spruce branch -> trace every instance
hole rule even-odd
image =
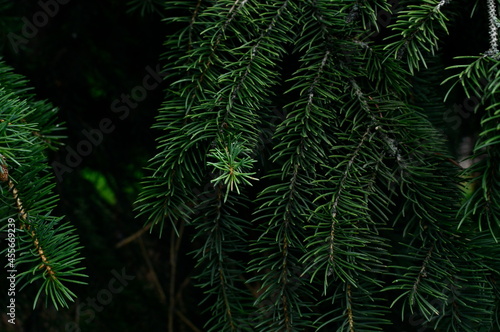
[[[489,23],[488,27],[489,31],[490,43],[490,49],[484,53],[492,57],[498,57],[499,50],[498,49],[498,27],[499,29],[498,22],[499,22],[498,17],[496,5],[497,1],[493,0],[487,0],[487,7]]]
[[[189,37],[188,50],[189,52],[192,48],[193,38],[194,29],[194,25],[196,21],[198,15],[200,11],[201,7],[202,0],[197,0],[196,6],[194,10],[193,11],[189,25]]]
[[[240,185],[251,185],[250,180],[259,180],[251,176],[256,173],[246,171],[250,169],[255,161],[250,158],[248,149],[246,150],[242,145],[241,140],[238,136],[229,141],[226,145],[220,148],[210,149],[208,157],[214,159],[214,162],[208,162],[207,165],[214,167],[214,170],[218,176],[210,181],[216,186],[224,186],[229,188],[231,190],[227,190],[223,201],[226,201],[230,191],[236,190],[239,195],[240,193]]]
[[[389,26],[396,33],[386,39],[400,38],[400,39],[386,45],[384,49],[386,50],[396,58],[400,60],[406,57],[406,62],[409,70],[412,74],[420,69],[420,62],[427,69],[426,57],[425,53],[430,53],[433,55],[438,48],[439,40],[439,31],[440,29],[446,33],[448,33],[446,22],[449,19],[442,13],[441,8],[446,2],[434,0],[426,0],[419,4],[413,5],[409,5],[399,13],[396,23]]]
[[[447,4],[448,4],[453,0],[440,0],[440,2],[436,5],[435,10],[439,11],[440,9],[441,11],[441,7],[442,7]]]
[[[2,182],[6,183],[14,201],[19,216],[20,224],[18,230],[25,234],[17,238],[21,243],[17,254],[19,258],[15,261],[17,265],[27,263],[32,266],[18,275],[17,284],[23,279],[27,279],[21,289],[38,279],[42,279],[43,283],[39,286],[39,290],[34,300],[34,309],[43,290],[50,299],[57,310],[59,306],[68,307],[68,301],[73,302],[77,296],[62,282],[82,284],[87,284],[74,278],[87,276],[81,273],[82,267],[75,267],[84,258],[78,257],[78,244],[76,236],[70,234],[74,231],[67,225],[58,225],[60,218],[55,218],[48,216],[29,216],[28,210],[23,203],[20,192],[9,175],[8,167],[3,163],[2,167],[3,173]],[[29,249],[28,242],[34,249]],[[1,156],[5,163],[5,157]]]
[[[498,241],[498,230],[500,226],[500,210],[497,203],[500,193],[500,188],[498,184],[498,173],[499,165],[497,161],[500,154],[498,150],[500,146],[500,137],[497,126],[499,117],[497,108],[500,104],[499,76],[497,69],[499,65],[499,60],[485,54],[480,56],[465,56],[456,58],[473,60],[467,64],[450,66],[449,69],[461,69],[458,73],[449,76],[444,82],[453,82],[446,96],[460,83],[467,96],[481,96],[480,102],[474,111],[479,112],[484,109],[481,120],[482,128],[473,150],[473,155],[469,158],[477,160],[472,166],[462,171],[462,175],[469,185],[478,184],[475,189],[465,200],[458,212],[461,217],[459,227],[471,227],[471,221],[475,220],[478,231],[488,230],[493,238]]]
[[[237,331],[247,323],[254,324],[248,321],[244,314],[248,305],[246,293],[239,278],[245,270],[237,260],[238,254],[243,252],[248,225],[239,218],[236,209],[242,207],[240,200],[244,200],[244,197],[236,198],[232,195],[226,196],[223,191],[229,189],[221,185],[215,185],[212,192],[207,192],[206,198],[210,201],[201,209],[202,213],[191,222],[199,231],[196,237],[201,239],[204,243],[195,253],[195,258],[199,258],[197,265],[201,271],[197,278],[201,283],[201,288],[207,288],[205,301],[210,303],[206,310],[212,312],[212,318],[207,323],[210,331]]]
[[[17,274],[16,284],[21,284],[21,291],[29,284],[41,281],[38,291],[34,298],[34,307],[36,306],[41,295],[45,294],[47,303],[49,299],[56,309],[66,306],[77,297],[68,287],[68,283],[86,284],[80,278],[87,276],[80,272],[85,268],[79,266],[83,259],[79,254],[80,247],[72,226],[66,223],[61,225],[62,218],[53,216],[53,211],[58,199],[52,192],[55,185],[46,162],[46,150],[55,147],[60,136],[54,134],[60,129],[55,122],[55,110],[49,103],[35,100],[35,96],[26,87],[26,81],[19,75],[13,74],[11,69],[0,61],[0,119],[5,120],[0,122],[0,175],[1,185],[8,190],[0,189],[4,203],[0,208],[0,214],[7,216],[17,214],[19,223],[16,232],[16,242],[17,246],[15,263],[21,272]]]
[[[204,66],[204,69],[199,78],[200,83],[203,82],[208,70],[213,63],[213,59],[215,56],[222,38],[225,36],[226,30],[245,5],[248,0],[236,0],[232,5],[226,15],[227,15],[225,19],[222,23],[217,26],[218,30],[214,37],[211,38],[210,43],[210,48],[211,52],[208,56]],[[219,13],[215,13],[213,14],[219,15]],[[223,9],[224,7],[222,4],[221,6]],[[216,8],[220,8],[218,5]],[[211,13],[207,14],[211,16]]]
[[[347,309],[347,317],[349,325],[349,332],[353,332],[355,331],[354,326],[354,317],[352,307],[352,299],[351,284],[349,283],[347,283],[347,304],[348,302]]]
[[[425,117],[441,111],[438,91],[426,92],[421,85],[438,80],[431,69],[417,73],[421,66],[437,67],[428,53],[435,54],[450,23],[442,11],[449,1],[427,0],[419,4],[399,3],[403,7],[393,28],[397,39],[389,41],[359,39],[377,30],[380,10],[390,12],[388,1],[256,1],[181,2],[191,13],[181,20],[187,27],[167,41],[167,52],[172,82],[154,128],[162,129],[158,154],[151,164],[155,185],[146,189],[142,208],[151,220],[182,217],[197,244],[195,251],[200,285],[207,295],[204,304],[212,315],[207,330],[300,331],[307,329],[349,331],[383,331],[388,323],[396,323],[390,314],[391,304],[404,314],[423,315],[421,326],[469,332],[490,326],[494,310],[494,288],[489,273],[496,275],[497,263],[489,262],[497,251],[485,252],[477,248],[495,248],[494,240],[481,230],[479,235],[468,215],[460,229],[456,213],[462,201],[457,163],[447,154],[443,137]],[[493,152],[498,142],[495,130],[498,118],[491,105],[480,147]],[[489,202],[476,208],[492,210],[498,196],[495,183],[476,195]],[[495,100],[499,79],[491,77],[488,87],[474,88]],[[488,181],[496,183],[496,164],[490,160]],[[283,119],[270,114],[275,108],[287,115]],[[483,72],[482,64],[470,71]],[[407,57],[403,63],[397,54]]]
[[[52,280],[56,279],[56,273],[45,255],[42,247],[41,246],[34,229],[32,229],[31,224],[28,219],[28,215],[24,207],[20,197],[19,193],[12,180],[8,175],[8,168],[4,165],[2,165],[3,170],[5,175],[2,180],[8,184],[9,191],[11,191],[17,207],[20,220],[21,220],[21,224],[19,228],[28,232],[31,237],[35,250],[39,257],[42,262],[38,268],[40,269],[44,269]],[[2,155],[1,157],[5,159]]]

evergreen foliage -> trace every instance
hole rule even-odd
[[[34,95],[27,86],[27,81],[20,75],[16,74],[2,61],[0,65],[0,177],[1,181],[0,186],[1,197],[0,214],[5,221],[11,218],[16,220],[15,237],[16,246],[13,257],[10,247],[3,249],[2,255],[9,253],[9,258],[15,258],[15,262],[9,259],[9,270],[17,270],[16,277],[17,287],[21,290],[29,284],[35,283],[39,289],[34,299],[34,308],[42,294],[56,307],[68,307],[68,301],[73,301],[77,297],[68,287],[68,283],[84,283],[80,277],[86,277],[82,272],[79,241],[72,226],[53,213],[58,198],[53,193],[55,182],[51,169],[47,163],[47,150],[57,148],[61,127],[55,123],[57,110],[49,102],[36,100]]]
[[[470,64],[454,66],[464,71],[449,75],[448,81],[458,80],[469,94],[481,96],[482,129],[472,157],[479,162],[463,171],[448,153],[443,134],[429,121],[444,111],[442,94],[422,88],[437,81],[435,72],[445,69],[439,60],[441,40],[461,9],[443,0],[401,1],[393,6],[387,1],[304,1],[168,1],[167,9],[178,15],[167,20],[184,27],[166,40],[164,60],[171,84],[154,128],[162,131],[158,140],[158,153],[151,161],[151,174],[138,201],[139,214],[147,217],[149,224],[176,229],[185,222],[198,247],[193,254],[198,263],[198,281],[206,296],[204,304],[212,318],[207,323],[208,331],[385,331],[400,320],[418,316],[418,326],[450,331],[485,331],[498,329],[498,262],[494,258],[498,251],[499,201],[499,90],[498,51],[493,47]],[[381,12],[391,13],[394,24],[385,30],[377,21]],[[471,194],[464,197],[464,178],[474,184]]]
[[[169,87],[153,128],[158,131],[157,152],[148,166],[150,172],[137,203],[137,211],[154,230],[171,235],[169,331],[173,331],[176,277],[175,256],[183,254],[179,248],[184,234],[190,238],[198,288],[203,292],[207,331],[388,331],[392,330],[491,331],[499,330],[499,300],[500,154],[500,86],[498,38],[498,1],[434,0],[415,1],[303,0],[258,1],[254,0],[201,0],[155,1],[129,0],[126,5],[130,12],[160,14],[175,29],[166,41],[164,57]],[[54,213],[57,203],[54,180],[47,164],[47,151],[58,148],[61,137],[52,104],[37,100],[24,79],[0,60],[0,216],[16,220],[16,266],[20,290],[34,282],[38,288],[33,305],[43,296],[56,307],[65,307],[77,297],[68,287],[68,283],[84,283],[78,239],[72,226]],[[444,131],[449,133],[447,101],[461,95],[478,100],[472,118],[478,119],[475,145],[469,158],[471,166],[464,169],[449,150]],[[448,60],[443,51],[448,32],[460,25],[466,16],[480,28],[486,46],[481,54],[468,54],[465,47],[462,55]],[[0,1],[1,8],[10,8],[10,2]]]

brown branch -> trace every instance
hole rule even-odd
[[[174,332],[174,315],[176,304],[176,294],[175,290],[176,286],[177,262],[178,254],[182,239],[183,232],[184,228],[184,223],[182,220],[179,229],[178,237],[176,239],[176,232],[172,231],[171,233],[170,250],[170,269],[169,292],[169,299],[168,322],[168,332]]]
[[[50,265],[48,260],[41,246],[34,230],[31,230],[31,227],[28,223],[28,215],[19,196],[19,190],[15,187],[14,182],[10,179],[7,165],[1,163],[0,180],[7,183],[10,191],[11,191],[17,207],[21,221],[20,229],[26,229],[31,237],[32,238],[35,249],[39,256],[42,262],[39,266],[39,270],[45,268],[51,279],[56,279],[55,275],[56,273]],[[5,156],[0,155],[4,162],[5,164]]]
[[[347,288],[348,302],[349,302],[347,310],[348,316],[349,326],[349,330],[350,332],[354,332],[355,331],[354,326],[354,316],[352,310],[352,301],[351,284],[349,283],[347,284]]]
[[[133,234],[122,240],[115,245],[115,248],[120,248],[134,241],[138,238],[144,233],[148,230],[150,229],[152,224],[150,223]]]
[[[148,268],[152,275],[153,281],[153,283],[158,293],[159,298],[161,303],[165,303],[166,297],[165,293],[159,281],[159,279],[148,254],[143,240],[142,237],[139,237],[139,243],[141,251]]]
[[[176,309],[175,313],[184,323],[192,329],[192,331],[197,332],[201,332],[201,330],[196,327],[192,322],[187,319],[181,311],[177,310]]]

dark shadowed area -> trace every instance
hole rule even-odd
[[[0,15],[2,44],[1,53],[6,62],[29,79],[39,98],[49,100],[60,109],[59,117],[65,128],[65,147],[52,153],[51,160],[58,183],[57,190],[61,199],[58,213],[67,217],[78,229],[85,259],[86,272],[89,276],[87,286],[71,287],[79,298],[71,308],[56,311],[51,307],[45,308],[41,303],[32,311],[32,301],[36,288],[28,288],[19,294],[16,326],[9,325],[3,315],[0,331],[79,331],[75,322],[79,322],[82,331],[109,331],[166,330],[166,294],[169,240],[147,232],[118,247],[119,243],[141,230],[144,221],[134,218],[133,203],[137,196],[144,167],[153,155],[155,134],[150,128],[162,100],[165,86],[158,72],[163,40],[172,27],[162,23],[160,13],[146,9],[141,16],[141,8],[134,9],[134,2],[114,1],[60,1],[1,1],[6,8]]]

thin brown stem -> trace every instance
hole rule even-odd
[[[180,234],[176,238],[176,232],[172,231],[171,233],[170,246],[170,268],[169,291],[169,298],[168,321],[168,332],[174,332],[174,316],[176,305],[176,283],[177,265],[177,261],[179,250],[181,244],[184,227],[184,222],[181,220],[178,234]],[[175,228],[177,228],[178,221],[176,222]]]
[[[36,235],[35,230],[31,229],[31,225],[29,225],[28,215],[25,209],[22,201],[20,197],[19,192],[9,175],[8,168],[6,164],[1,164],[1,175],[0,180],[7,183],[10,191],[11,191],[14,198],[21,222],[20,229],[26,230],[30,236],[33,242],[35,249],[39,256],[42,262],[38,268],[41,269],[45,268],[46,272],[47,272],[51,279],[56,279],[55,275],[56,273],[54,270],[45,254],[43,249]],[[5,157],[0,155],[4,161],[5,163]]]
[[[153,283],[157,291],[161,303],[165,303],[166,301],[166,296],[158,277],[156,273],[150,258],[148,254],[143,240],[140,236],[138,241],[140,246],[141,252],[151,274],[153,279]]]
[[[149,224],[139,230],[133,234],[122,240],[115,245],[115,248],[120,248],[132,242],[141,237],[141,235],[151,228],[152,224],[153,223],[149,223]]]

